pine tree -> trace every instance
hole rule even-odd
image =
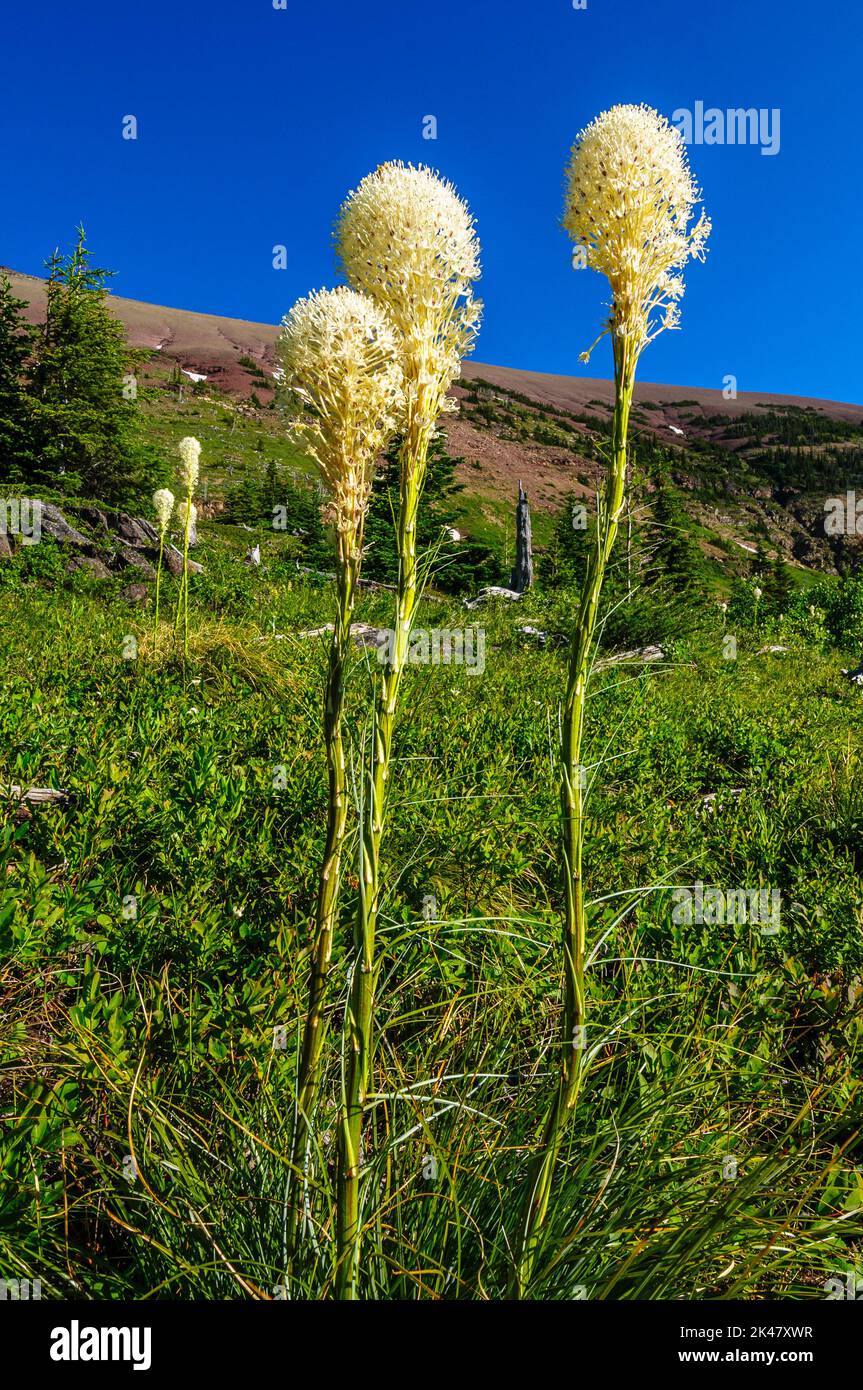
[[[32,403],[25,389],[25,370],[33,345],[33,330],[23,317],[26,301],[18,299],[5,272],[0,272],[0,472],[5,479],[16,480],[26,476],[32,463]]]
[[[48,274],[46,317],[37,342],[29,383],[34,399],[35,457],[34,480],[70,493],[82,492],[109,502],[125,502],[149,493],[164,473],[153,453],[142,444],[138,433],[132,358],[126,348],[123,328],[109,313],[105,282],[111,272],[91,266],[83,228],[79,228],[76,246],[68,257],[56,250],[46,263]]]

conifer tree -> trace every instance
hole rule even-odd
[[[22,315],[27,301],[16,298],[7,274],[0,270],[0,473],[5,479],[16,480],[27,475],[31,461],[32,437],[32,411],[30,399],[25,390],[25,370],[33,346],[33,330]]]
[[[137,389],[122,326],[109,312],[105,284],[109,271],[92,266],[83,228],[78,228],[76,246],[68,256],[55,251],[46,263],[48,274],[46,317],[38,336],[29,383],[34,400],[34,480],[70,493],[85,493],[109,502],[127,502],[150,492],[165,470],[138,437],[136,402]]]
[[[676,593],[690,592],[698,582],[700,563],[699,551],[688,527],[688,520],[678,496],[661,468],[657,468],[654,474],[653,524],[652,528],[654,547],[653,564],[657,579],[664,582]]]

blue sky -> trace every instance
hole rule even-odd
[[[781,112],[779,153],[769,157],[753,145],[695,145],[689,153],[715,227],[708,261],[690,268],[681,332],[664,334],[641,359],[641,379],[710,387],[733,373],[741,390],[776,391],[863,402],[860,346],[863,203],[859,61],[863,23],[856,0],[728,0],[682,5],[671,0],[551,0],[288,0],[281,10],[270,0],[69,4],[40,0],[5,21],[0,127],[3,153],[1,263],[39,274],[44,256],[82,220],[99,261],[119,271],[112,288],[128,297],[275,323],[302,292],[337,280],[330,230],[344,192],[387,157],[429,163],[454,181],[475,212],[483,248],[485,319],[476,354],[484,362],[567,374],[610,375],[607,344],[585,370],[577,360],[602,321],[606,285],[595,273],[571,269],[569,242],[560,227],[564,166],[573,137],[595,114],[617,101],[645,101],[669,115],[678,109],[749,107]],[[138,139],[122,139],[123,116],[137,117]],[[272,268],[275,244],[287,246],[287,269]],[[437,140],[423,139],[423,118],[437,119]]]

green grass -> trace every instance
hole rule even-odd
[[[186,668],[151,641],[151,611],[127,608],[113,586],[61,574],[48,541],[0,574],[4,669],[0,723],[3,783],[64,787],[68,802],[20,810],[7,800],[0,844],[0,1059],[0,1275],[41,1277],[45,1293],[101,1297],[327,1297],[332,1290],[335,1127],[341,1075],[338,1041],[347,984],[342,953],[336,957],[310,1225],[289,1281],[282,1255],[292,1098],[315,890],[326,812],[320,721],[325,644],[297,635],[330,619],[331,591],[297,574],[288,537],[267,539],[259,574],[240,565],[244,533],[205,523],[200,554],[206,573],[191,580],[191,660]],[[823,1298],[825,1277],[862,1265],[860,1095],[863,856],[860,693],[838,675],[851,654],[831,647],[821,621],[794,614],[756,627],[741,597],[729,617],[739,656],[724,661],[719,616],[692,608],[659,666],[610,667],[596,675],[587,725],[593,778],[586,864],[591,905],[590,1073],[564,1153],[533,1292],[545,1298]],[[560,648],[538,649],[517,627],[564,631],[574,597],[563,593],[466,613],[457,603],[424,603],[420,626],[461,628],[475,618],[486,630],[485,672],[435,665],[407,671],[385,855],[375,1099],[365,1139],[363,1297],[501,1298],[508,1279],[516,1202],[552,1084],[559,1003],[556,716],[566,674]],[[671,888],[694,883],[782,891],[782,931],[674,922]],[[357,785],[375,657],[357,654],[350,680],[351,780]],[[365,592],[357,620],[387,624],[390,595]],[[345,907],[353,906],[354,817]],[[129,633],[140,639],[136,661],[120,655]],[[777,639],[789,653],[758,654]]]

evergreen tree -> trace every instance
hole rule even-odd
[[[557,515],[548,548],[540,558],[538,568],[540,581],[545,588],[553,589],[580,585],[585,571],[590,540],[587,501],[570,492],[566,498],[562,509]]]
[[[766,546],[763,539],[759,538],[757,542],[757,547],[755,552],[750,561],[750,573],[753,578],[764,579],[770,570],[771,566]]]
[[[773,610],[780,613],[786,609],[794,592],[794,583],[790,568],[785,561],[781,552],[778,549],[774,559],[765,573],[764,580],[765,599]]]
[[[26,476],[32,464],[32,403],[25,389],[24,378],[33,343],[33,331],[22,315],[27,302],[16,298],[6,272],[0,272],[0,475],[9,480],[17,480]]]
[[[676,492],[668,481],[665,471],[659,467],[654,470],[653,522],[651,530],[654,549],[653,563],[657,580],[664,581],[676,594],[690,592],[698,584],[701,562],[698,547],[689,529],[687,516]]]
[[[76,246],[68,257],[56,251],[46,264],[48,271],[46,318],[38,337],[29,383],[34,400],[34,480],[70,493],[83,492],[109,502],[128,502],[148,494],[165,473],[152,451],[143,446],[137,430],[136,390],[131,370],[133,359],[126,349],[123,327],[109,313],[105,283],[109,271],[91,266],[83,228],[79,228]]]
[[[441,541],[443,528],[454,527],[459,515],[454,501],[464,488],[454,477],[460,460],[447,454],[445,437],[439,433],[433,440],[429,450],[426,478],[417,523],[417,551],[420,556],[433,550],[437,552],[429,582],[436,588],[453,593],[501,581],[502,561],[491,547],[476,541]],[[374,479],[364,533],[363,577],[380,582],[395,583],[398,576],[398,557],[396,548],[394,518],[398,511],[400,470],[398,458],[399,444],[395,442],[385,457]]]

